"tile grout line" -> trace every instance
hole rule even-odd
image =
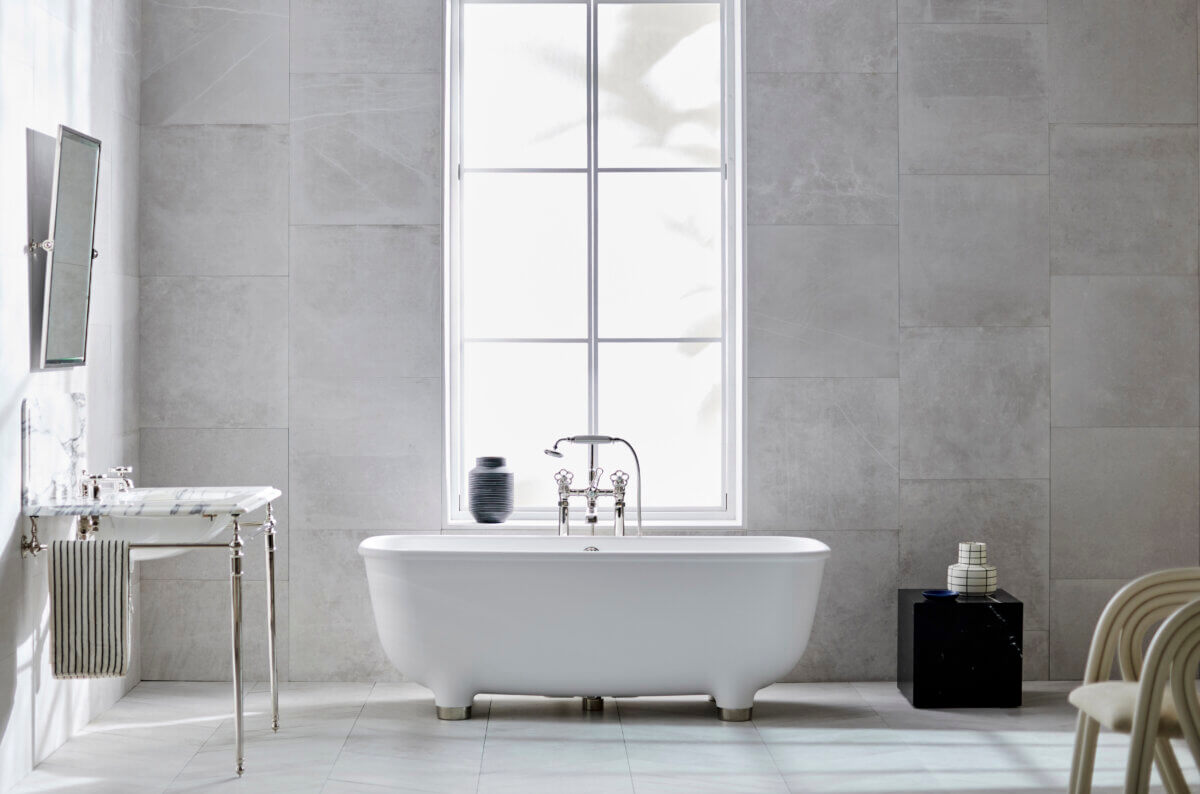
[[[341,756],[344,751],[349,739],[353,734],[358,722],[361,717],[366,705],[374,694],[378,686],[378,681],[372,683],[371,688],[367,695],[364,699],[361,707],[344,739],[340,748],[337,754],[334,758],[322,782],[322,789],[332,778],[333,772]]]
[[[223,718],[217,720],[215,725],[210,733],[181,767],[164,790],[164,792],[169,791],[172,786],[176,783],[192,763],[208,745],[219,731],[221,726],[226,720]],[[258,682],[250,682],[251,689]]]
[[[751,724],[760,743],[766,751],[779,778],[784,784],[784,788],[792,794],[802,794],[802,792],[794,792],[791,786],[788,782],[781,769],[770,744],[766,742],[762,735],[757,722],[751,719]]]
[[[481,742],[479,764],[476,776],[476,783],[475,792],[478,793],[482,784],[482,778],[484,758],[486,750],[486,744],[488,732],[490,725],[492,707],[494,704],[494,698],[488,698],[488,710],[483,737]]]
[[[613,698],[613,704],[617,714],[617,721],[621,734],[627,768],[629,776],[631,791],[636,794],[637,788],[636,782],[633,774],[631,761],[629,756],[628,743],[624,733],[623,718],[621,714],[620,703],[618,698]]]

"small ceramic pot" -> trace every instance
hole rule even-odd
[[[514,475],[506,466],[506,458],[489,456],[476,458],[476,467],[471,470],[468,476],[469,510],[477,522],[491,524],[503,523],[512,513],[514,508]]]
[[[962,595],[989,595],[997,590],[997,569],[987,562],[987,544],[980,542],[959,542],[958,547],[958,562],[948,567],[947,589],[955,590]]]

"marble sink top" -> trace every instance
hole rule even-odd
[[[37,504],[28,504],[23,508],[26,515],[35,517],[54,516],[116,516],[149,518],[194,515],[223,515],[238,516],[254,511],[279,497],[281,493],[278,489],[267,486],[221,487],[177,487],[135,488],[128,491],[105,493],[98,501],[77,497],[61,501],[52,500]]]
[[[68,500],[54,500],[24,506],[26,515],[33,517],[70,516],[95,516],[98,524],[97,537],[124,540],[142,546],[130,552],[133,560],[149,560],[175,556],[186,552],[178,544],[215,542],[224,535],[236,517],[261,508],[281,495],[278,489],[266,486],[245,486],[241,487],[187,487],[135,488],[128,491],[105,493],[98,501],[78,497]],[[159,549],[145,544],[169,544]]]

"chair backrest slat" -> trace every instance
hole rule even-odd
[[[1084,683],[1093,683],[1108,678],[1114,658],[1120,662],[1122,677],[1128,680],[1138,680],[1142,665],[1142,649],[1147,635],[1155,624],[1183,604],[1200,597],[1200,566],[1162,570],[1140,577],[1123,586],[1107,604],[1099,619],[1094,633],[1084,674]]]

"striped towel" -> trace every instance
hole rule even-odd
[[[55,541],[50,544],[49,577],[53,652],[52,667],[55,678],[87,678],[125,676],[128,668],[130,638],[129,615],[129,558],[128,541],[91,540],[87,541]]]

